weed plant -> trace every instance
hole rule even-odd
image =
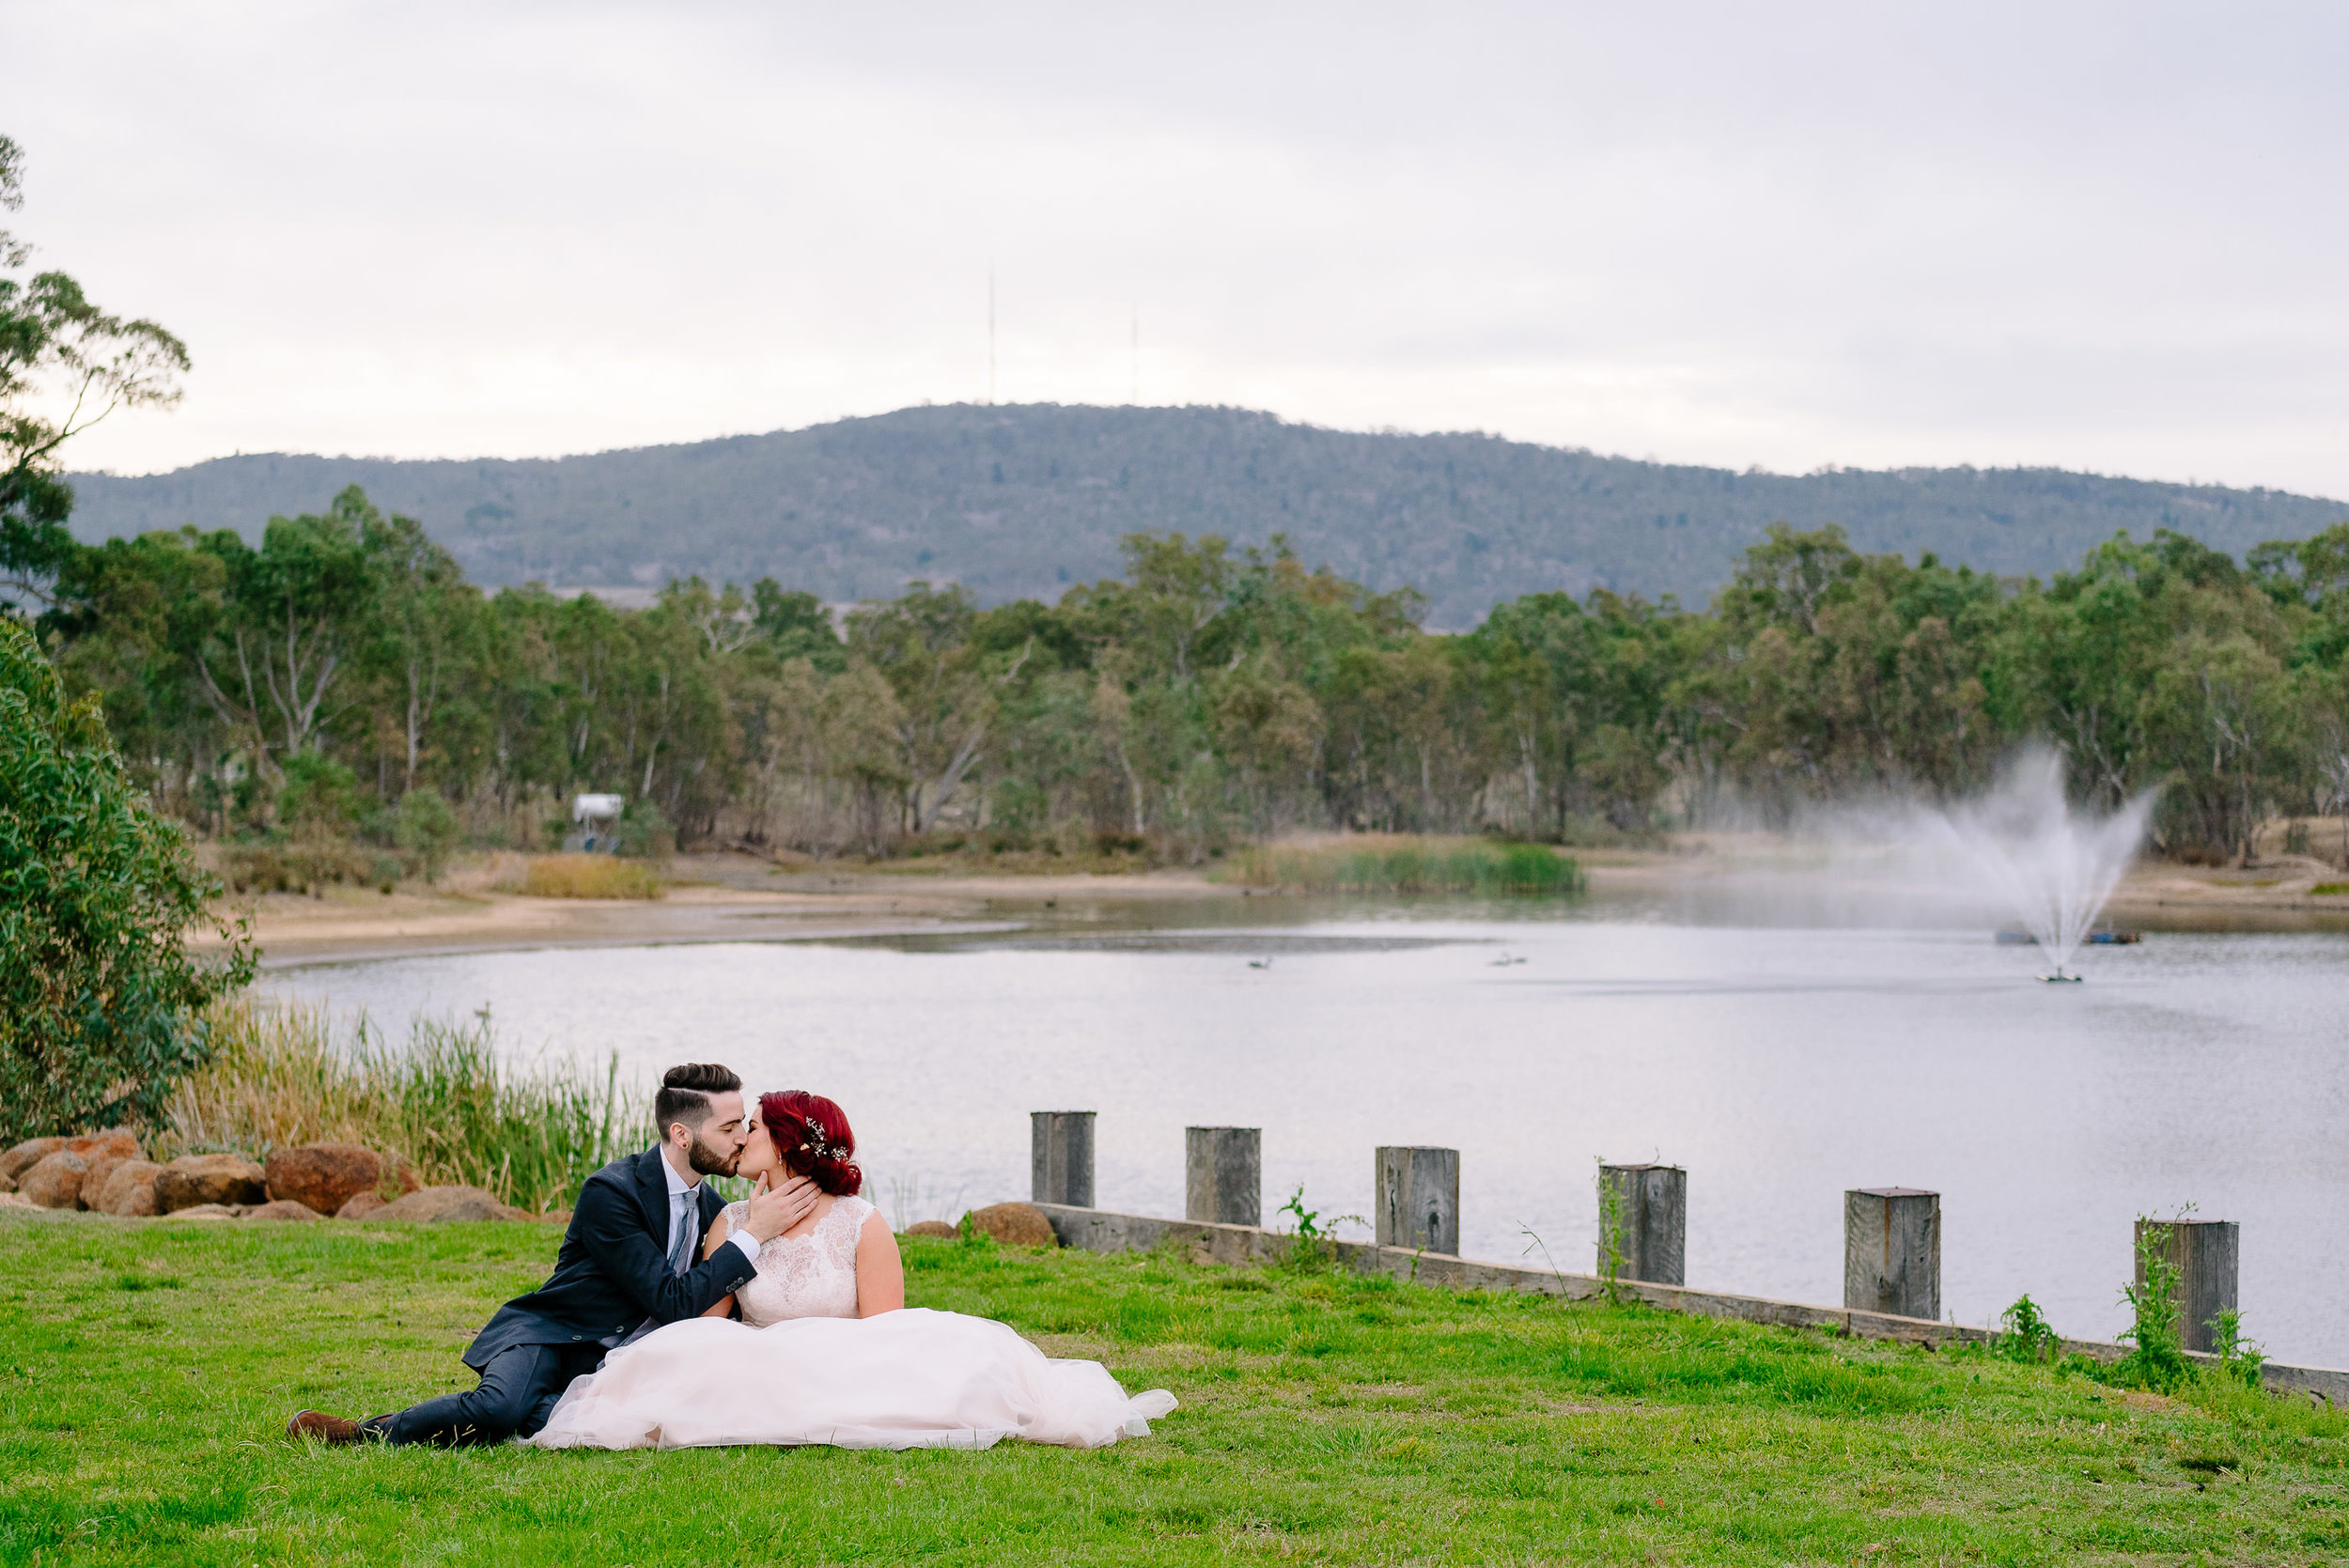
[[[2123,1286],[2121,1300],[2132,1310],[2132,1324],[2116,1337],[2132,1348],[2110,1369],[2113,1381],[2166,1393],[2174,1390],[2194,1377],[2197,1368],[2185,1351],[2179,1325],[2179,1270],[2167,1255],[2172,1229],[2139,1216],[2142,1226],[2137,1244],[2141,1281]]]
[[[2046,1319],[2041,1309],[2026,1292],[2001,1315],[2000,1329],[1993,1343],[1993,1353],[2010,1361],[2028,1364],[2052,1363],[2058,1359],[2061,1353],[2061,1338]]]
[[[181,1081],[166,1103],[155,1143],[162,1156],[228,1149],[263,1157],[272,1148],[323,1141],[360,1143],[407,1161],[424,1182],[477,1185],[520,1206],[538,1211],[566,1205],[586,1175],[616,1156],[650,1145],[650,1122],[617,1080],[615,1057],[599,1079],[564,1064],[520,1071],[502,1059],[487,1015],[461,1025],[419,1018],[397,1044],[362,1020],[348,1040],[337,1040],[323,1008],[265,1001],[246,993],[216,1004],[206,1017],[215,1048],[208,1064]]]
[[[1595,1179],[1599,1213],[1598,1262],[1600,1277],[1606,1296],[1611,1302],[1623,1298],[1619,1281],[1626,1256],[1623,1246],[1625,1233],[1624,1198],[1621,1188],[1608,1177],[1604,1161],[1599,1160]]]
[[[1385,842],[1375,846],[1278,846],[1248,848],[1237,855],[1237,878],[1252,885],[1325,893],[1404,894],[1447,893],[1548,897],[1582,892],[1585,880],[1577,862],[1539,844],[1496,844],[1481,839],[1422,838]]]
[[[655,900],[665,896],[665,885],[656,870],[643,861],[599,854],[560,854],[533,858],[526,869],[522,892],[532,896],[556,898]]]

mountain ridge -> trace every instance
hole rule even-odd
[[[415,516],[477,582],[641,589],[687,573],[743,582],[769,575],[836,601],[891,595],[914,579],[965,583],[983,602],[1057,595],[1069,583],[1115,574],[1120,536],[1133,531],[1214,533],[1251,546],[1283,533],[1300,556],[1382,590],[1409,585],[1428,595],[1431,625],[1471,626],[1495,602],[1539,590],[1613,590],[1701,602],[1729,578],[1738,553],[1775,521],[1843,524],[1859,550],[1937,556],[2003,575],[2052,574],[2118,530],[2178,529],[2236,554],[2265,538],[2304,536],[2349,517],[2349,503],[2269,489],[2168,483],[2054,469],[1830,469],[1798,476],[1648,461],[1466,432],[1411,433],[1335,431],[1243,409],[958,404],[914,408],[790,430],[546,458],[406,459],[245,453],[149,476],[75,474],[74,533],[90,539],[194,523],[257,536],[269,516],[318,510],[350,482],[386,509]]]

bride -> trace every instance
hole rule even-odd
[[[572,1382],[530,1444],[546,1448],[675,1448],[742,1444],[987,1448],[1005,1436],[1074,1447],[1096,1447],[1148,1433],[1147,1419],[1168,1413],[1177,1402],[1163,1389],[1129,1398],[1099,1362],[1049,1358],[1003,1323],[952,1312],[904,1307],[903,1271],[894,1237],[876,1208],[857,1196],[863,1183],[847,1118],[832,1100],[800,1091],[762,1095],[737,1172],[780,1182],[787,1172],[809,1176],[825,1195],[805,1220],[759,1248],[755,1277],[739,1289],[740,1322],[729,1318],[730,1296],[702,1317],[671,1324],[612,1352],[598,1371]],[[704,1253],[723,1243],[746,1206],[735,1203],[712,1224]]]

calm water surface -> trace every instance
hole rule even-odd
[[[1461,1149],[1464,1251],[1516,1262],[1538,1235],[1561,1268],[1592,1267],[1594,1158],[1677,1162],[1689,1169],[1688,1282],[1828,1305],[1841,1301],[1841,1194],[1847,1187],[1909,1185],[1944,1195],[1944,1311],[1977,1325],[2029,1290],[2064,1333],[2107,1339],[2120,1327],[2132,1217],[2192,1202],[2202,1216],[2240,1220],[2246,1326],[2280,1359],[2349,1366],[2349,940],[2338,935],[2149,934],[2142,946],[2091,951],[2079,986],[2039,984],[2032,951],[1992,947],[1983,928],[1860,930],[1771,925],[1750,904],[1707,909],[1675,900],[1589,904],[1549,919],[1458,905],[1389,912],[1307,906],[1129,909],[1020,934],[884,945],[815,942],[518,952],[276,970],[270,985],[391,1024],[490,1007],[507,1045],[620,1064],[646,1084],[677,1060],[724,1060],[757,1088],[811,1087],[848,1108],[874,1195],[905,1222],[1026,1193],[1030,1110],[1097,1110],[1097,1202],[1113,1210],[1178,1216],[1186,1125],[1262,1126],[1268,1212],[1299,1186],[1323,1213],[1369,1212],[1373,1146],[1420,1142]]]

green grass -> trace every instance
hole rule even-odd
[[[1034,1254],[950,1242],[906,1243],[910,1301],[1004,1318],[1055,1354],[1100,1357],[1129,1388],[1170,1387],[1184,1403],[1151,1437],[1088,1453],[1006,1444],[986,1453],[740,1450],[646,1453],[315,1450],[279,1436],[295,1407],[367,1414],[470,1383],[457,1354],[497,1303],[540,1280],[557,1238],[535,1226],[257,1226],[35,1216],[0,1221],[0,1561],[10,1563],[640,1563],[1427,1561],[1781,1562],[2313,1561],[2349,1557],[2349,1420],[2238,1389],[2197,1388],[2185,1402],[2128,1394],[2042,1368],[1613,1306],[1439,1290],[1381,1280],[1203,1269],[1164,1255]]]
[[[2349,881],[2317,883],[2310,889],[2311,894],[2325,896],[2349,894]]]
[[[1585,882],[1578,862],[1542,845],[1494,843],[1479,839],[1383,839],[1367,844],[1251,848],[1241,853],[1225,876],[1257,886],[1290,888],[1309,892],[1409,894],[1456,893],[1505,895],[1555,896],[1580,892]]]

